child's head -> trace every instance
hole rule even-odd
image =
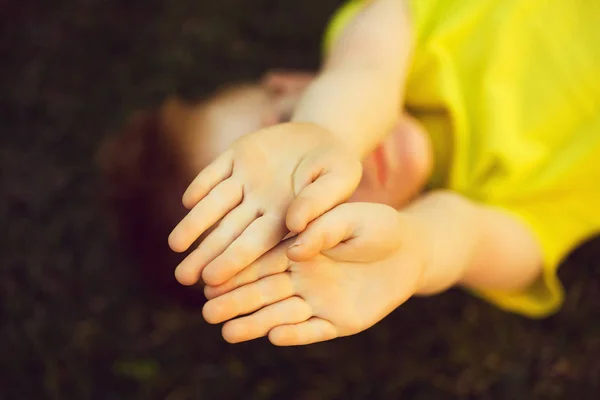
[[[116,219],[118,231],[125,247],[131,251],[135,261],[142,266],[143,275],[152,283],[162,289],[184,293],[191,291],[179,286],[173,276],[174,267],[185,257],[168,249],[167,238],[171,230],[187,212],[181,204],[181,195],[196,174],[212,160],[229,147],[237,138],[267,126],[288,120],[300,95],[312,77],[305,74],[275,74],[269,75],[259,83],[230,86],[219,90],[204,101],[188,102],[174,98],[168,99],[159,109],[135,116],[123,130],[107,141],[100,154],[100,159],[107,182],[107,196]],[[376,166],[372,156],[365,160],[363,181],[351,201],[375,201],[398,207],[407,202],[422,186],[426,172],[417,161],[424,157],[410,150],[398,152],[393,147],[408,145],[413,147],[416,139],[417,153],[425,151],[423,135],[412,135],[407,143],[405,134],[414,132],[413,125],[401,123],[397,127],[384,146],[389,157],[396,158],[387,163],[388,176],[397,177],[398,184],[390,186],[377,181]]]
[[[183,255],[172,252],[167,245],[167,237],[172,229],[186,213],[180,201],[184,190],[198,172],[235,140],[245,134],[288,119],[292,109],[302,88],[309,79],[306,75],[293,75],[280,80],[287,75],[274,74],[268,76],[260,83],[234,85],[220,89],[204,101],[191,102],[171,97],[158,109],[135,115],[121,131],[106,140],[99,153],[99,160],[105,180],[105,194],[123,247],[130,252],[134,261],[141,266],[143,278],[154,287],[177,296],[191,296],[196,301],[196,293],[201,296],[202,292],[181,286],[174,280],[173,269],[183,259]]]

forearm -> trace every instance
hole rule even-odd
[[[404,2],[396,0],[378,0],[369,5],[346,28],[331,50],[322,71],[304,93],[293,115],[292,121],[315,123],[327,129],[334,135],[341,139],[362,158],[371,152],[389,131],[397,119],[402,106],[404,81],[408,67],[412,43],[409,16]]]
[[[542,258],[541,251],[532,233],[524,223],[513,216],[500,210],[477,204],[457,194],[449,192],[433,192],[418,200],[401,212],[414,221],[424,241],[424,270],[422,282],[417,294],[425,295],[437,293],[457,284],[477,289],[489,289],[510,291],[524,289],[536,279],[541,272]]]

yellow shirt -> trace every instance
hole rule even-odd
[[[563,289],[557,277],[557,267],[577,245],[600,232],[600,24],[600,0],[409,0],[414,23],[416,48],[407,84],[406,106],[426,127],[432,139],[436,163],[431,186],[449,188],[479,202],[500,208],[522,219],[533,231],[543,251],[544,271],[541,279],[524,292],[479,291],[475,293],[504,309],[533,317],[544,317],[556,311],[563,301]],[[326,33],[325,48],[329,47],[346,24],[360,9],[362,1],[350,1],[335,14]]]

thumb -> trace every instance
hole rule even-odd
[[[352,237],[356,227],[355,221],[350,219],[347,204],[342,204],[313,221],[308,226],[303,232],[298,235],[293,243],[289,248],[287,254],[289,259],[298,262],[305,261],[319,254],[323,251],[331,249],[342,242]]]
[[[333,153],[323,153],[304,159],[300,164],[294,174],[293,180],[294,190],[297,195],[288,208],[286,219],[286,224],[289,230],[296,233],[303,231],[309,223],[349,198],[357,187],[362,175],[362,164],[347,154]]]
[[[345,203],[328,212],[311,223],[303,232],[299,234],[294,243],[288,250],[288,258],[297,262],[305,261],[321,253],[338,261],[353,262],[372,262],[382,259],[398,249],[400,245],[399,220],[395,211],[390,207],[384,205],[368,203]]]

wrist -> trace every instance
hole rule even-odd
[[[347,67],[321,73],[307,89],[297,106],[291,121],[314,123],[328,130],[331,134],[344,142],[349,149],[360,159],[368,155],[386,135],[397,120],[402,106],[402,93],[397,88],[402,86],[389,83],[398,80],[390,78],[379,69],[359,67]],[[358,97],[355,93],[362,93]]]
[[[403,211],[413,222],[414,236],[419,243],[414,246],[419,249],[422,261],[423,275],[415,294],[424,296],[440,293],[454,286],[460,282],[470,264],[474,250],[477,245],[478,225],[476,214],[471,204],[458,194],[446,191],[434,191],[420,198]]]
[[[400,306],[411,297],[415,295],[419,295],[426,283],[427,259],[427,250],[425,237],[425,233],[418,220],[411,215],[402,211],[397,211],[399,229],[396,235],[400,238],[398,248],[388,260],[388,265],[394,272],[390,275],[394,277],[393,282],[389,282],[394,286],[393,291],[399,296],[396,300],[396,306]]]
[[[347,140],[345,140],[344,136],[334,131],[323,124],[312,122],[292,121],[284,124],[285,126],[292,127],[294,132],[308,135],[304,138],[310,143],[312,147],[319,147],[323,146],[328,147],[335,147],[341,149],[346,153],[351,155],[355,159],[362,163],[362,154],[359,149]]]

